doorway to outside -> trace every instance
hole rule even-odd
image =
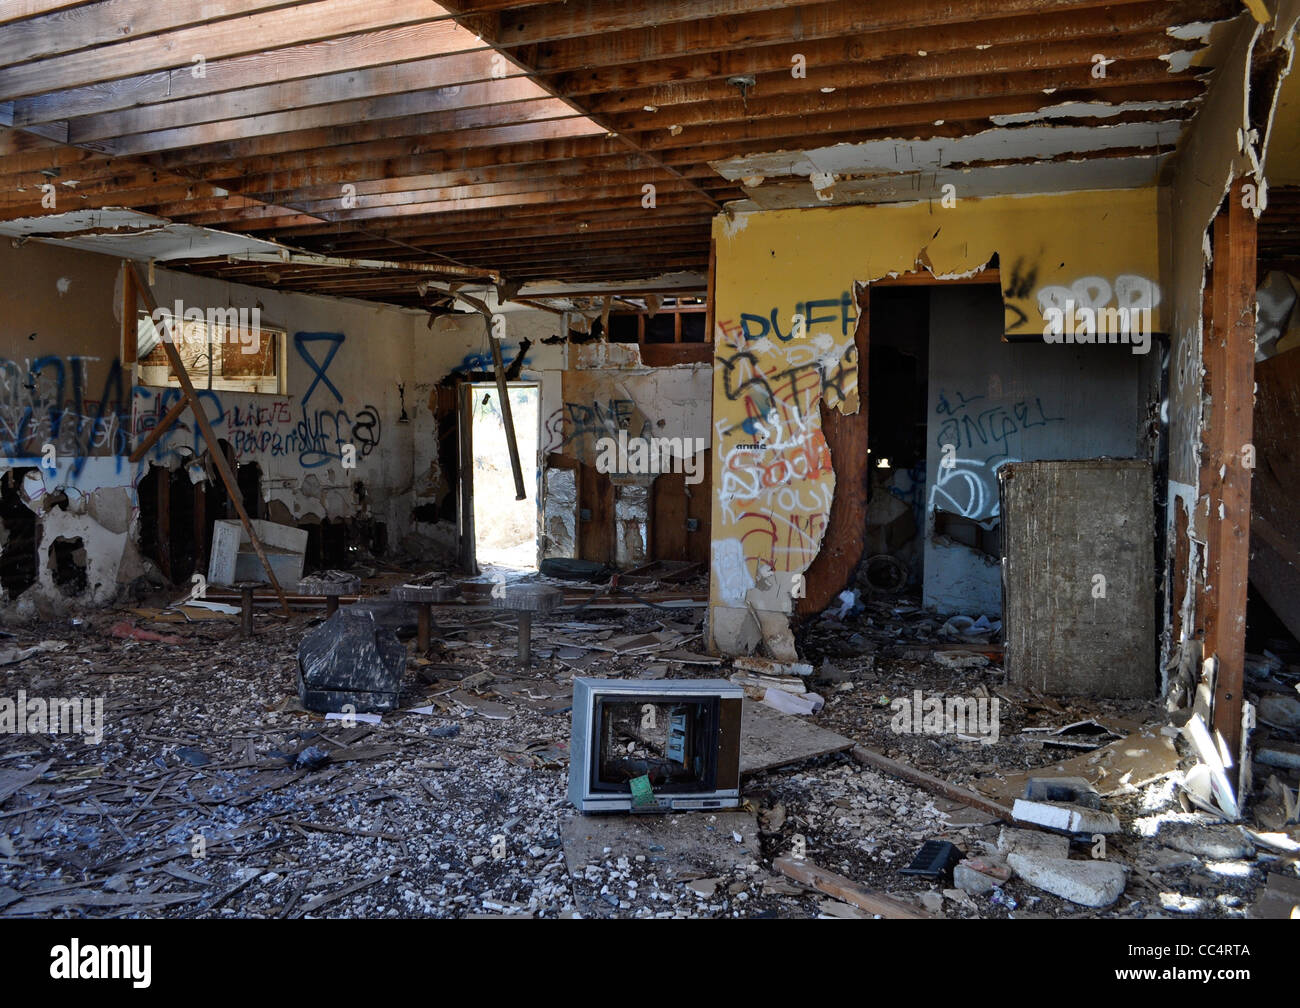
[[[494,384],[472,384],[469,401],[473,471],[472,478],[474,545],[478,566],[535,571],[538,565],[538,487],[537,454],[540,426],[540,388],[537,384],[509,383],[508,391],[526,497],[517,501],[498,389]]]

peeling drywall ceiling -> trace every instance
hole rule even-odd
[[[240,235],[170,221],[156,216],[122,208],[106,208],[11,220],[0,222],[0,234],[17,238],[42,240],[83,250],[143,261],[165,261],[257,252],[280,253],[284,248],[278,244]]]
[[[952,183],[955,197],[1063,192],[1089,189],[1142,187],[1154,181],[1163,156],[1173,151],[1184,124],[1177,120],[1108,123],[1106,119],[1126,111],[1126,107],[1097,102],[1056,104],[1034,113],[1035,123],[998,126],[967,137],[919,140],[893,139],[733,158],[711,163],[724,178],[741,182],[753,205],[763,209],[859,202],[897,202],[927,198]],[[1144,103],[1157,111],[1186,103]],[[1125,157],[1085,157],[1107,152],[1127,152]],[[1079,119],[1095,119],[1096,124],[1079,124]],[[733,204],[734,209],[748,209],[744,204]]]
[[[837,179],[832,190],[818,194],[808,179],[795,178],[770,180],[760,187],[747,189],[753,199],[728,204],[729,211],[738,214],[759,210],[803,208],[830,205],[898,203],[917,201],[941,201],[950,194],[952,198],[967,199],[1016,194],[1142,188],[1154,185],[1162,168],[1172,156],[1172,151],[1157,156],[1055,161],[981,166],[945,167],[930,171],[863,178]]]

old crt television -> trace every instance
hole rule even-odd
[[[614,811],[659,812],[687,809],[735,808],[739,802],[739,770],[742,688],[726,680],[618,680],[575,677],[574,681],[568,798],[582,812]]]

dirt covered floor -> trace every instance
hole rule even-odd
[[[828,620],[808,626],[801,645],[815,667],[810,685],[827,703],[810,721],[1008,807],[1021,793],[1027,771],[1090,777],[1123,828],[1106,839],[1105,856],[1128,869],[1124,894],[1107,910],[1079,906],[1014,877],[986,894],[899,874],[926,840],[950,840],[971,856],[995,856],[1002,827],[991,815],[910,784],[842,752],[752,774],[741,783],[746,804],[740,812],[659,816],[638,835],[575,815],[565,799],[572,675],[627,677],[728,676],[732,669],[701,653],[701,606],[651,608],[624,599],[622,608],[593,606],[536,619],[531,669],[515,664],[516,627],[508,615],[454,604],[437,608],[434,646],[421,656],[410,639],[401,711],[351,726],[301,709],[295,692],[296,648],[314,617],[259,615],[253,639],[239,637],[237,616],[197,619],[124,611],[22,629],[0,645],[0,697],[102,700],[101,734],[0,733],[0,916],[297,917],[440,917],[477,915],[718,917],[861,916],[865,911],[780,875],[773,860],[792,854],[874,892],[894,895],[922,912],[954,917],[1245,916],[1271,873],[1295,876],[1296,827],[1253,816],[1244,824],[1271,837],[1272,846],[1183,810],[1177,796],[1181,746],[1157,704],[1067,703],[1007,688],[992,645],[944,643],[911,612],[878,605],[844,622]],[[997,740],[897,732],[892,703],[917,691],[999,700]],[[987,659],[954,669],[935,661],[935,651],[973,652]],[[1261,788],[1258,806],[1276,819],[1277,806]],[[1096,844],[1088,837],[1071,856],[1089,859]],[[1222,848],[1229,833],[1242,849]]]

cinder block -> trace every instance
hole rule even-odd
[[[1029,853],[1013,853],[1008,856],[1010,866],[1020,878],[1040,889],[1080,905],[1098,908],[1110,906],[1122,895],[1126,882],[1125,869],[1116,862],[1105,860],[1075,860],[1046,857]]]
[[[1100,809],[1100,795],[1088,781],[1080,777],[1031,777],[1026,785],[1024,798],[1032,801],[1063,802],[1094,809]]]
[[[1046,828],[1070,833],[1101,834],[1118,833],[1121,827],[1118,817],[1111,813],[1072,804],[1035,801],[1017,799],[1012,807],[1013,814],[1018,820],[1035,823]]]

